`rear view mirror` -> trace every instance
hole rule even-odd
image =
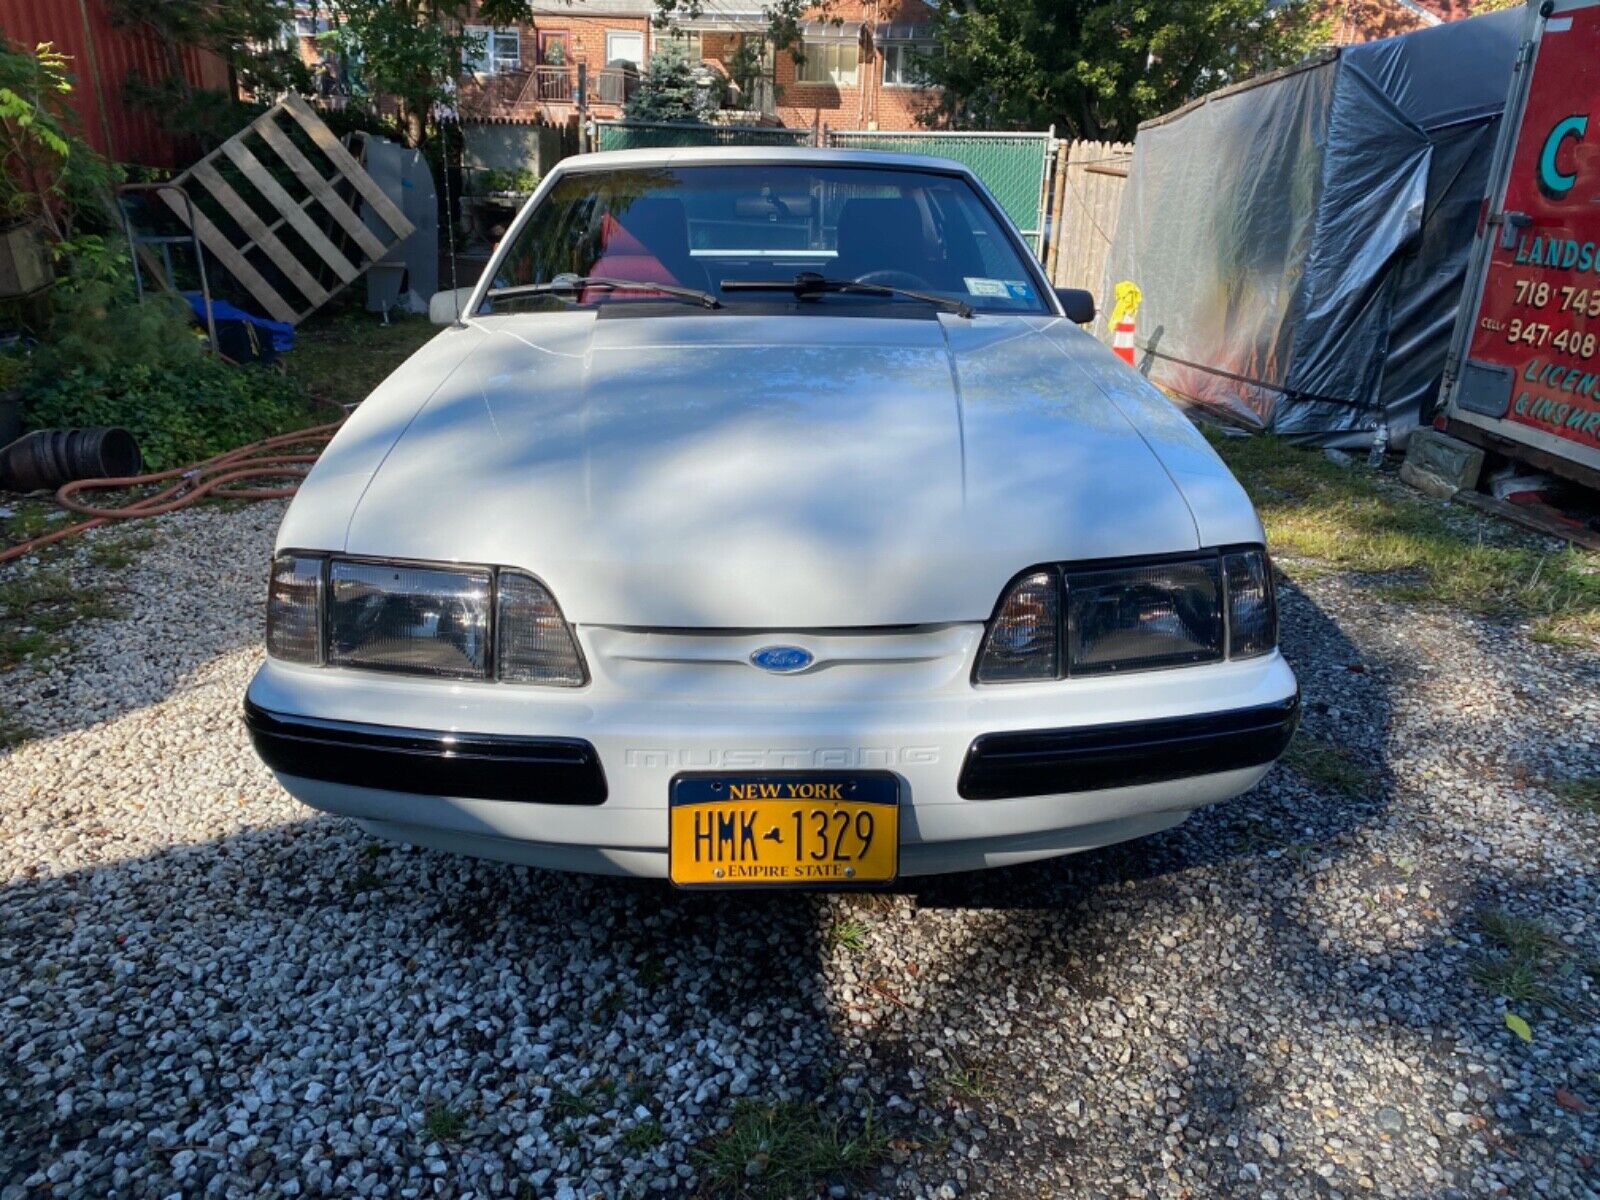
[[[469,286],[435,293],[429,300],[429,319],[432,324],[446,326],[454,324],[467,314],[467,306],[476,287]]]
[[[1055,293],[1063,308],[1066,318],[1075,323],[1085,325],[1092,323],[1096,316],[1096,306],[1094,296],[1087,290],[1071,288],[1055,288]]]

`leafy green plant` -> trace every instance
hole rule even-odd
[[[67,102],[73,88],[68,75],[69,60],[49,43],[40,43],[30,54],[0,36],[0,222],[40,219],[55,239],[70,237],[84,211],[99,213],[103,199],[118,176],[117,168],[77,136],[75,115]]]
[[[162,470],[194,461],[272,435],[311,425],[319,419],[296,382],[271,369],[255,366],[232,367],[215,358],[199,358],[180,369],[173,366],[125,365],[112,372],[79,367],[35,385],[25,400],[25,416],[32,427],[51,428],[118,425],[130,430],[141,444],[147,470]]]

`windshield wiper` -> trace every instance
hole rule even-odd
[[[883,284],[844,279],[831,279],[814,272],[800,272],[789,281],[724,279],[718,284],[723,292],[748,291],[789,291],[798,299],[811,299],[827,293],[853,293],[888,296],[900,296],[928,303],[968,319],[974,316],[972,308],[962,300],[935,293]]]
[[[571,274],[560,274],[548,282],[489,289],[484,298],[490,300],[526,295],[559,294],[593,288],[621,291],[649,292],[693,301],[707,308],[714,309],[721,308],[722,304],[714,295],[700,290],[672,284]]]

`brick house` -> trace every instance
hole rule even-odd
[[[1337,45],[1360,43],[1405,33],[1470,16],[1472,12],[1472,0],[1329,0],[1327,10],[1334,23],[1332,41]]]
[[[728,98],[722,118],[730,122],[780,124],[788,127],[903,130],[920,128],[917,115],[932,106],[937,94],[918,82],[918,58],[932,47],[925,0],[840,0],[829,9],[828,18],[805,21],[801,46],[775,53],[762,40],[767,24],[758,7],[735,8],[735,0],[705,0],[700,16],[681,21],[669,32],[651,27],[652,0],[551,0],[534,6],[532,21],[508,30],[468,24],[486,46],[459,88],[464,119],[565,124],[578,111],[578,66],[583,64],[589,114],[600,119],[620,117],[625,97],[663,38],[678,39],[690,60],[731,81],[736,71],[735,54],[741,43],[751,43],[760,69]]]

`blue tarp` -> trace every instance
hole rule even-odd
[[[211,305],[214,321],[242,321],[255,327],[268,339],[273,350],[279,354],[293,350],[295,335],[294,327],[290,324],[260,317],[240,309],[226,301],[213,298]],[[187,292],[183,294],[203,326],[206,320],[204,296],[198,292]]]

